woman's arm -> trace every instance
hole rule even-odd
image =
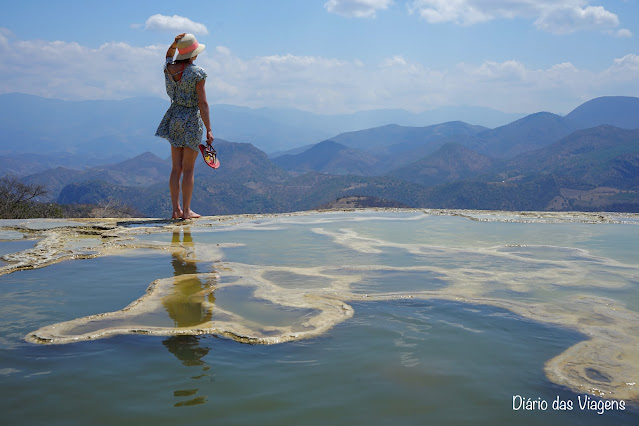
[[[171,58],[172,59],[173,58],[175,54],[175,50],[177,49],[177,44],[180,39],[184,37],[186,33],[183,33],[176,36],[174,41],[168,49],[166,53],[166,57],[167,59]]]
[[[196,91],[198,99],[198,106],[200,111],[200,115],[205,125],[207,131],[206,134],[206,139],[208,144],[212,143],[214,139],[212,133],[210,121],[209,110],[209,106],[206,98],[205,87],[205,79],[201,79],[196,85]]]

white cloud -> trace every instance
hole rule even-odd
[[[171,16],[167,16],[159,14],[155,14],[148,18],[145,24],[145,29],[152,31],[162,31],[180,33],[184,32],[202,35],[208,34],[207,27],[203,24],[195,22],[185,17],[175,15]]]
[[[558,34],[563,34],[581,30],[609,30],[619,26],[618,16],[601,6],[590,6],[586,0],[495,0],[491,1],[479,0],[412,0],[408,5],[409,12],[417,14],[429,23],[438,23],[451,22],[463,25],[471,25],[497,19],[508,19],[519,18],[533,19],[536,27],[542,30]]]
[[[535,21],[535,25],[540,29],[550,32],[559,34],[570,33],[579,30],[601,30],[619,27],[619,21],[617,15],[608,11],[600,6],[588,6],[584,8],[574,5],[559,5],[554,7],[550,7],[541,11],[540,17]]]
[[[509,60],[501,63],[491,61],[487,61],[477,67],[475,66],[464,66],[462,67],[467,75],[472,76],[475,80],[492,81],[505,82],[526,80],[527,70],[523,63],[513,60]]]
[[[381,64],[381,67],[391,67],[399,65],[399,66],[403,66],[407,65],[407,62],[403,56],[399,55],[396,55],[390,58],[386,58]]]
[[[90,48],[75,42],[51,41],[14,41],[10,39],[5,43],[0,43],[0,54],[5,59],[0,66],[0,72],[5,76],[0,82],[0,93],[19,92],[54,98],[78,100],[87,99],[119,99],[136,96],[161,95],[164,90],[162,86],[163,79],[161,71],[166,46],[155,46],[137,47],[122,43],[107,43],[95,48]],[[122,75],[122,64],[126,64],[127,72]],[[157,63],[156,68],[149,67],[152,63]]]
[[[615,59],[613,66],[608,69],[607,72],[618,74],[620,77],[631,78],[636,78],[637,75],[639,75],[639,55],[629,54],[623,57]]]
[[[217,46],[216,49],[217,52],[224,55],[229,56],[231,55],[231,50],[228,48],[224,46]]]
[[[462,63],[450,68],[434,69],[399,55],[392,56],[370,65],[360,61],[289,54],[241,58],[224,46],[209,49],[196,60],[208,72],[207,93],[210,104],[223,103],[254,107],[283,107],[298,108],[320,113],[337,113],[380,108],[402,108],[415,111],[421,111],[449,105],[474,105],[494,108],[509,112],[533,112],[544,110],[567,112],[583,101],[597,96],[610,95],[639,96],[639,54],[629,54],[615,59],[603,70],[583,70],[568,62],[560,63],[543,69],[537,69],[517,59],[470,64]],[[0,64],[0,93],[19,92],[47,97],[76,100],[91,99],[119,99],[137,96],[155,96],[166,97],[162,69],[166,46],[132,46],[126,43],[107,43],[95,49],[75,42],[17,40],[0,32],[0,54],[4,59]],[[126,73],[122,74],[122,64],[126,64]]]
[[[394,2],[391,0],[329,0],[324,5],[328,12],[350,17],[365,18],[375,18],[377,10],[385,10]]]
[[[630,38],[634,35],[633,34],[630,30],[623,28],[624,29],[620,29],[615,32],[614,35],[620,38]]]
[[[347,61],[328,58],[288,55],[259,57],[245,61],[235,57],[213,55],[202,60],[201,64],[208,70],[216,70],[208,75],[214,88],[209,97],[219,103],[237,104],[253,107],[273,106],[298,108],[321,113],[344,112],[380,108],[402,108],[415,111],[421,111],[447,105],[474,105],[490,107],[510,112],[534,112],[544,110],[567,112],[585,100],[598,96],[609,95],[639,96],[639,81],[636,77],[639,66],[639,55],[630,55],[617,59],[606,69],[598,71],[579,69],[569,62],[560,63],[544,69],[534,69],[517,60],[499,62],[489,61],[479,64],[460,64],[450,69],[433,69],[398,56],[389,57],[376,64],[364,64],[358,61]]]
[[[2,27],[0,27],[0,46],[7,47],[9,42],[9,37],[13,37],[13,33],[9,29]]]
[[[496,18],[495,14],[499,15],[499,9],[493,10],[490,14],[490,9],[487,11],[483,11],[480,5],[475,5],[473,0],[414,0],[409,5],[409,9],[410,13],[417,13],[429,23],[435,23],[452,22],[465,25],[470,25],[475,23],[487,21]]]

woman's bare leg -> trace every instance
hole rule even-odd
[[[169,181],[172,206],[173,210],[172,219],[177,219],[182,217],[184,212],[180,206],[179,200],[180,186],[180,179],[183,172],[183,167],[185,148],[179,148],[171,146],[172,165],[172,169]]]
[[[194,170],[195,162],[198,156],[198,152],[185,147],[184,152],[182,166],[182,197],[184,210],[181,218],[185,219],[198,218],[200,215],[192,211],[190,207],[194,183]]]

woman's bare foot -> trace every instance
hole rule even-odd
[[[179,211],[174,211],[172,215],[172,219],[181,219],[184,213],[182,210],[177,210]]]
[[[190,212],[182,214],[182,218],[186,220],[186,219],[190,219],[199,218],[202,216],[196,213],[191,210],[188,211]]]

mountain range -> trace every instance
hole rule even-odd
[[[317,208],[344,197],[357,200],[362,205],[403,205],[413,207],[527,210],[584,210],[639,211],[639,98],[605,97],[587,102],[564,117],[543,112],[530,115],[493,129],[457,121],[419,127],[388,125],[337,134],[305,149],[271,158],[263,151],[248,143],[237,143],[216,139],[215,146],[223,165],[214,172],[198,160],[193,208],[201,214],[280,212]],[[163,217],[170,211],[167,181],[171,162],[149,152],[124,161],[79,169],[59,167],[25,176],[22,181],[46,185],[49,191],[47,200],[63,203],[103,203],[109,200],[116,200],[134,207],[145,215]]]
[[[377,156],[384,163],[375,174],[385,174],[394,168],[399,167],[410,159],[415,160],[421,159],[447,143],[456,143],[483,155],[498,159],[507,159],[522,153],[544,147],[578,130],[606,124],[626,129],[639,128],[639,98],[625,97],[603,97],[594,99],[580,106],[564,117],[546,112],[535,113],[493,129],[489,129],[479,126],[471,126],[462,122],[451,122],[423,127],[409,127],[394,125],[382,126],[365,130],[340,134],[330,139],[344,146]],[[288,170],[297,171],[297,164],[304,164],[307,152],[299,152],[274,158],[275,162]],[[332,146],[335,150],[340,149],[337,144]],[[358,173],[355,169],[346,173]]]
[[[114,163],[148,151],[162,157],[168,157],[170,151],[165,140],[154,136],[157,127],[169,104],[168,98],[134,98],[122,100],[69,101],[16,93],[0,94],[0,165],[11,163],[22,154],[34,154],[31,173],[59,166],[73,168]],[[321,115],[294,109],[252,108],[218,104],[211,106],[211,119],[215,138],[251,144],[270,154],[316,143],[340,133],[394,123],[410,126],[439,123],[442,118],[452,117],[490,126],[503,124],[519,118],[522,114],[508,114],[486,108],[474,107],[447,108],[417,113],[400,110],[375,110],[346,114]],[[21,175],[31,174],[15,164],[11,172]]]

